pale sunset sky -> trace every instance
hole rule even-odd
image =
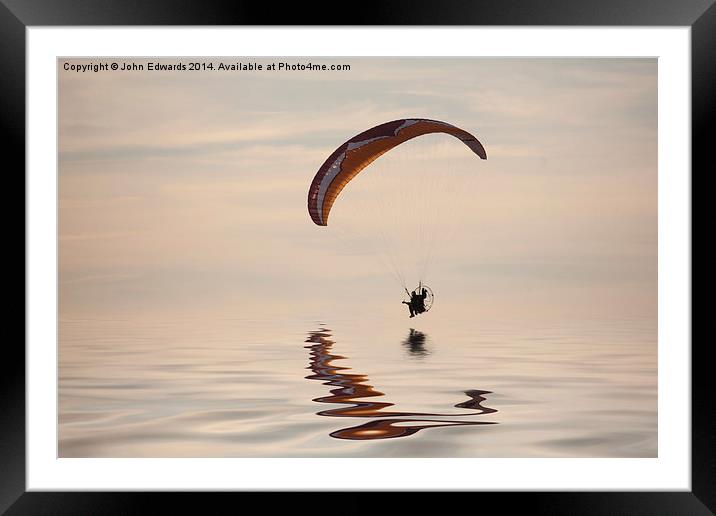
[[[350,72],[88,72],[59,71],[59,251],[60,315],[75,317],[171,311],[227,310],[246,313],[304,311],[309,315],[352,309],[404,316],[400,290],[377,258],[342,252],[324,230],[310,222],[305,196],[316,170],[337,146],[365,129],[392,119],[418,117],[447,121],[476,135],[487,149],[488,161],[480,161],[457,141],[448,172],[443,169],[445,143],[427,155],[441,172],[476,175],[470,204],[459,208],[460,229],[451,247],[444,249],[431,277],[441,307],[506,318],[538,314],[559,317],[657,317],[657,61],[653,59],[319,58],[288,60],[351,64]],[[350,197],[337,201],[331,223],[337,223],[351,211]],[[287,60],[266,58],[249,61],[267,63]],[[440,190],[430,194],[440,202]]]

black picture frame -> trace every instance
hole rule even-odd
[[[707,152],[713,146],[709,140],[716,108],[716,7],[713,0],[603,0],[599,2],[580,0],[424,1],[371,2],[353,12],[326,2],[268,4],[259,2],[156,0],[149,2],[123,2],[119,0],[0,0],[0,111],[3,136],[3,161],[13,163],[5,169],[5,178],[24,178],[25,162],[25,29],[30,26],[189,25],[402,25],[682,26],[691,27],[692,119],[692,183],[697,169],[706,178],[714,167],[707,165]],[[712,368],[708,359],[708,341],[693,339],[682,344],[692,349],[692,492],[578,492],[479,493],[478,505],[495,504],[504,512],[527,510],[541,514],[663,514],[686,515],[713,514],[716,509],[716,466]],[[259,501],[260,493],[217,493],[191,496],[187,493],[137,493],[25,492],[25,350],[16,339],[6,339],[0,423],[0,514],[123,514],[144,512],[149,505],[159,502],[168,514],[171,504],[186,511],[208,513],[209,504],[228,502],[230,512],[241,510],[234,497],[242,497],[241,504]],[[405,500],[364,493],[342,493],[336,502],[343,513],[364,513],[377,507],[374,497],[379,496],[382,511],[405,510]],[[315,493],[293,493],[315,510],[327,500],[316,503]],[[476,494],[450,494],[465,497],[466,507],[475,509]],[[13,311],[24,311],[24,303],[15,303],[6,313],[13,322]],[[410,495],[419,504],[424,494]],[[24,179],[16,191],[26,192]],[[6,251],[6,258],[20,254]],[[23,271],[26,257],[23,251]]]

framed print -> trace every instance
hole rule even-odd
[[[127,8],[111,1],[86,10],[60,4],[4,2],[3,19],[3,79],[3,114],[11,150],[26,173],[26,350],[10,361],[3,462],[12,473],[1,500],[10,515],[38,512],[128,512],[145,494],[108,491],[366,491],[521,492],[488,495],[503,507],[523,502],[539,513],[709,514],[713,507],[713,449],[704,345],[691,337],[691,168],[703,166],[712,101],[715,8],[707,2],[662,7],[635,1],[556,8],[487,9],[447,3],[438,15],[429,4],[384,7],[345,26],[314,5],[318,17],[202,5]],[[366,505],[356,492],[347,499],[356,512]]]

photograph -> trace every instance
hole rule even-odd
[[[57,180],[58,398],[57,457],[73,458],[658,458],[659,144],[658,140],[659,62],[656,57],[306,57],[57,57]]]

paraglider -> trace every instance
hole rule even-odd
[[[432,133],[446,133],[459,139],[482,159],[488,159],[485,150],[481,143],[470,133],[445,122],[426,119],[402,119],[381,124],[355,136],[337,148],[326,160],[315,175],[308,192],[308,211],[314,223],[326,227],[331,209],[340,192],[355,176],[376,159],[393,148],[413,138]]]
[[[402,301],[402,304],[408,305],[411,318],[415,316],[429,311],[432,306],[434,298],[434,295],[432,291],[427,285],[423,285],[422,281],[417,288],[410,292],[405,289],[411,299],[408,301]]]
[[[396,120],[384,123],[362,132],[340,145],[325,161],[314,176],[308,191],[308,212],[313,222],[319,226],[327,226],[331,209],[345,186],[374,161],[392,149],[414,138],[434,133],[442,133],[456,138],[466,145],[472,152],[483,160],[487,159],[486,150],[473,134],[443,121],[419,118]],[[410,296],[410,301],[402,301],[408,305],[411,317],[428,311],[435,297],[429,287],[423,285],[421,276],[419,287],[409,293],[403,282],[403,287]]]

